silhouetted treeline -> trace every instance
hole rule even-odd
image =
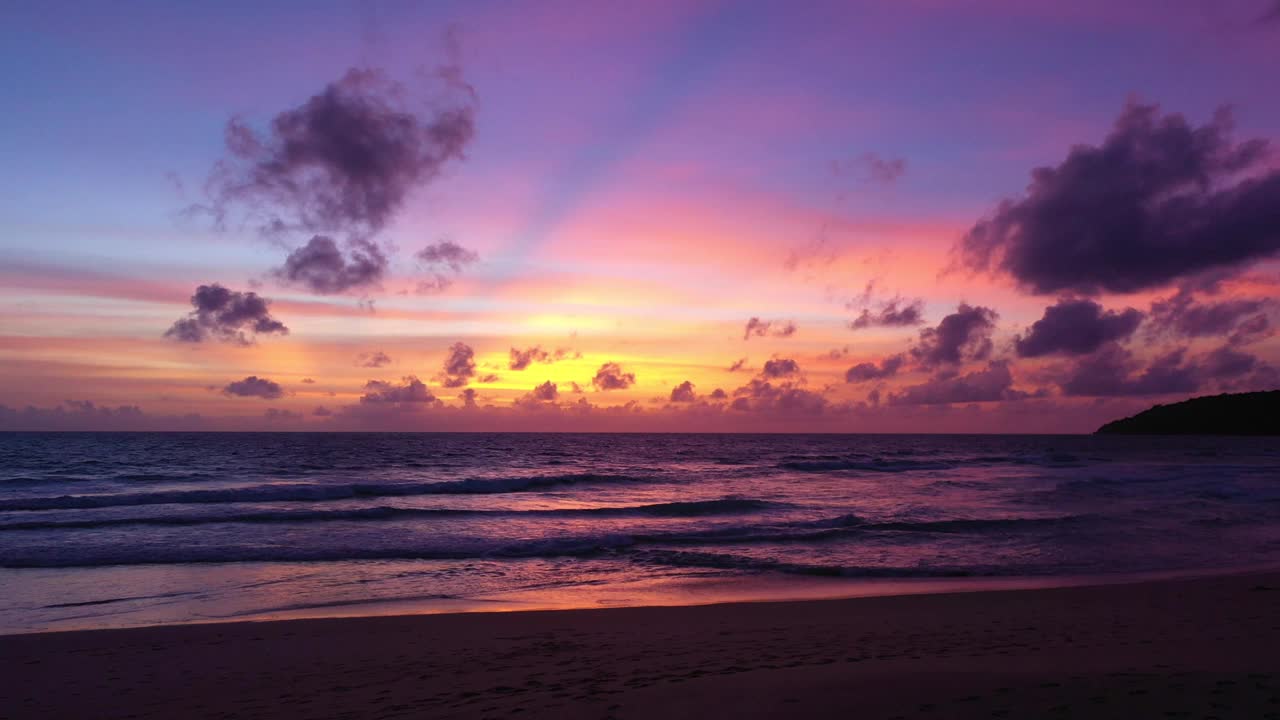
[[[1247,435],[1280,435],[1280,390],[1271,391],[1207,396],[1167,405],[1157,405],[1134,416],[1111,422],[1098,429],[1097,434],[1160,434]]]

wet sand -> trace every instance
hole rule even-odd
[[[715,717],[1008,718],[1280,718],[1280,573],[1251,574],[1087,587],[704,606],[297,620],[0,636],[0,715],[10,718],[335,718],[398,717],[711,718]]]

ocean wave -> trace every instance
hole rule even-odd
[[[0,486],[20,486],[43,487],[65,483],[106,482],[136,483],[140,484],[170,482],[197,482],[217,479],[216,475],[206,472],[163,473],[159,472],[126,472],[96,475],[92,474],[55,472],[51,471],[44,473],[0,478]]]
[[[752,572],[774,572],[818,576],[871,578],[941,578],[1028,574],[1025,569],[993,567],[939,567],[917,566],[902,567],[888,566],[850,566],[792,562],[726,553],[674,550],[644,550],[633,554],[632,558],[635,562],[677,567],[711,568]]]
[[[379,560],[518,558],[584,556],[650,547],[646,552],[661,552],[661,546],[696,545],[704,546],[821,541],[876,531],[919,532],[980,532],[1002,529],[1026,528],[1069,521],[1073,518],[1041,518],[961,519],[940,521],[868,523],[853,514],[815,520],[785,523],[760,523],[703,530],[642,533],[617,532],[536,539],[492,539],[481,537],[444,536],[408,545],[339,547],[301,543],[289,545],[224,545],[200,547],[146,543],[110,547],[90,546],[34,547],[0,553],[0,566],[17,568],[239,562],[301,562]],[[628,508],[629,512],[644,512],[646,506]],[[583,509],[586,513],[608,509]]]
[[[925,470],[941,470],[952,469],[956,466],[951,463],[935,461],[897,460],[876,459],[871,461],[842,459],[815,459],[811,460],[793,460],[777,463],[779,469],[801,472],[819,473],[828,472],[854,471],[888,473],[894,473]]]
[[[641,514],[670,517],[679,517],[726,514],[792,507],[789,504],[741,497],[727,497],[714,500],[674,502],[652,504],[630,508],[610,508],[592,509],[591,512],[600,512],[620,510],[631,510]]]
[[[1086,516],[1076,515],[1049,517],[1021,517],[978,519],[956,519],[925,521],[898,521],[864,525],[862,529],[869,530],[932,533],[976,533],[1030,529],[1045,527],[1058,527],[1076,523],[1084,520]]]
[[[0,500],[0,511],[15,511],[69,509],[82,509],[163,504],[196,504],[281,501],[293,502],[337,500],[365,497],[394,497],[441,494],[498,494],[534,490],[559,485],[652,482],[655,478],[649,476],[613,475],[581,473],[575,474],[471,479],[428,483],[305,483],[273,484],[230,488],[91,495],[66,495],[54,497],[32,497]]]
[[[1082,516],[1068,516],[1041,518],[1025,518],[1021,517],[978,519],[951,519],[947,520],[868,522],[856,515],[847,515],[811,521],[726,527],[698,531],[643,534],[635,535],[638,542],[654,544],[744,544],[778,542],[811,542],[841,538],[868,532],[920,533],[924,534],[1009,532],[1059,526],[1080,520]]]
[[[636,539],[627,534],[603,534],[599,535],[512,541],[492,541],[479,538],[454,538],[435,546],[352,546],[340,547],[302,544],[288,545],[223,545],[206,547],[156,544],[131,546],[60,548],[35,548],[24,551],[7,551],[0,556],[0,568],[54,568],[135,565],[206,564],[240,562],[324,562],[390,560],[459,560],[589,556],[634,545]]]
[[[746,498],[732,497],[712,500],[661,503],[633,506],[520,510],[453,509],[449,508],[406,508],[383,506],[363,508],[279,510],[137,517],[20,520],[12,522],[0,522],[0,531],[50,529],[88,529],[115,526],[145,525],[182,526],[227,523],[297,523],[339,521],[371,521],[454,516],[500,516],[523,517],[550,516],[634,517],[639,516],[668,517],[694,517],[746,513],[788,507],[784,504]]]

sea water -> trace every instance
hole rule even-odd
[[[583,434],[0,433],[0,632],[314,615],[671,603],[885,592],[926,581],[934,589],[958,578],[1011,582],[1280,565],[1280,443],[1274,439],[1048,436]]]

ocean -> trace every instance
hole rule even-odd
[[[689,603],[729,599],[870,594],[965,586],[974,583],[1063,582],[1071,578],[1213,571],[1280,565],[1280,444],[1275,439],[1202,437],[612,434],[0,433],[0,633],[223,620],[383,613]]]

